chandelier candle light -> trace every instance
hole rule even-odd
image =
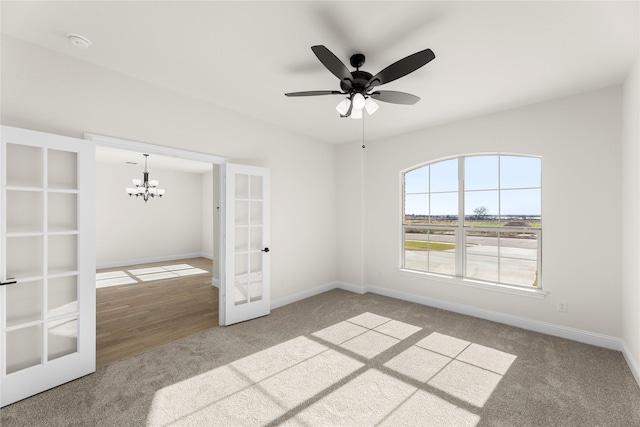
[[[163,189],[158,189],[159,180],[149,180],[149,173],[147,169],[147,159],[150,154],[143,154],[145,157],[145,168],[143,174],[143,180],[137,179],[133,179],[133,183],[135,186],[135,188],[127,187],[126,190],[128,195],[131,196],[142,197],[145,202],[146,203],[150,197],[162,197],[166,191]]]

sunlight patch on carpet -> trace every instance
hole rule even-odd
[[[333,344],[339,345],[351,339],[368,331],[368,329],[346,321],[344,321],[323,329],[312,334],[312,336],[316,337]]]
[[[208,372],[161,389],[156,393],[148,416],[147,425],[153,426],[180,425],[210,425],[212,419],[218,425],[265,425],[362,367],[362,363],[305,337],[298,337]]]
[[[384,364],[384,366],[417,381],[426,382],[434,376],[452,360],[447,357],[416,346],[412,346],[389,361]]]
[[[200,425],[264,425],[275,422],[293,425],[407,425],[473,427],[482,419],[475,411],[484,406],[516,359],[514,355],[437,332],[418,334],[423,328],[367,312],[315,332],[257,352],[223,366],[156,391],[147,419],[147,426]],[[396,347],[405,341],[405,347]]]
[[[454,397],[477,407],[483,407],[497,386],[501,379],[516,359],[514,355],[439,333],[434,332],[383,365],[410,378],[423,382]]]

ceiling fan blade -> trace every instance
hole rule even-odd
[[[324,66],[342,82],[347,83],[350,88],[352,81],[352,77],[351,73],[342,61],[339,60],[329,49],[322,45],[311,46],[312,50]]]
[[[369,88],[388,83],[409,74],[414,71],[423,66],[435,58],[435,56],[431,49],[426,49],[424,50],[410,55],[390,65],[371,78],[367,87]]]
[[[345,93],[339,91],[323,90],[321,91],[307,91],[297,92],[285,93],[285,96],[293,97],[300,96],[309,96],[330,95],[335,95],[339,94],[344,95]]]
[[[375,91],[369,95],[376,100],[384,102],[392,103],[397,104],[412,105],[417,103],[420,99],[420,97],[408,93],[396,91]]]

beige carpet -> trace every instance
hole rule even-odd
[[[620,353],[423,306],[369,294],[362,295],[336,290],[275,310],[270,316],[225,328],[217,328],[99,369],[96,373],[1,409],[1,426],[250,426],[254,425],[355,426],[640,426],[640,390]]]

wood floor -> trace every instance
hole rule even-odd
[[[211,285],[212,277],[212,261],[204,258],[194,258],[169,262],[148,264],[97,270],[100,273],[120,271],[136,280],[135,284],[123,285],[97,288],[97,348],[96,363],[98,367],[148,350],[213,327],[218,326],[218,289]],[[142,275],[137,276],[130,271],[170,264],[187,264],[207,271],[207,273],[149,281],[141,280]]]

